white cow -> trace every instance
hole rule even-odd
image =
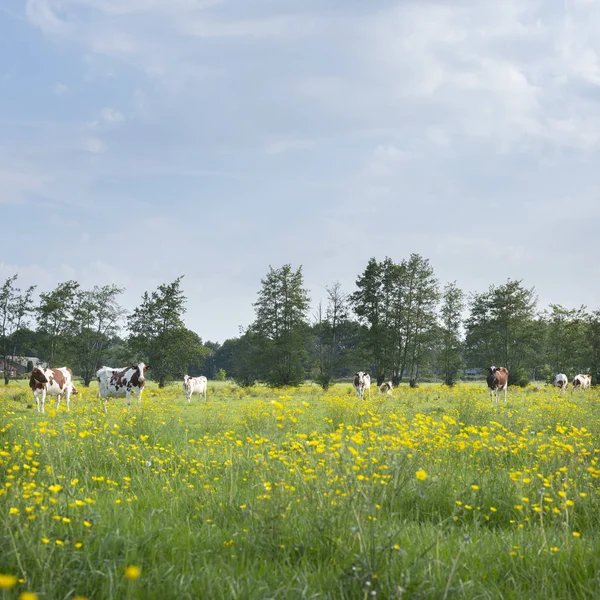
[[[591,375],[587,374],[579,374],[574,377],[572,384],[573,386],[573,391],[580,389],[585,390],[589,388],[591,384]]]
[[[392,393],[393,387],[393,385],[391,381],[387,381],[387,382],[382,383],[378,391],[380,394],[384,394],[388,395]]]
[[[363,399],[365,391],[368,391],[368,395],[370,398],[370,375],[359,370],[354,376],[353,384],[358,398]]]
[[[57,400],[56,409],[58,410],[61,398],[64,394],[66,402],[67,410],[70,410],[70,396],[78,393],[72,382],[72,370],[66,367],[58,368],[41,368],[35,367],[32,372],[29,383],[34,395],[38,412],[45,412],[45,403],[46,395],[56,396]]]
[[[562,373],[558,373],[554,381],[553,385],[559,389],[562,393],[565,393],[568,385],[568,379],[566,375]]]
[[[191,398],[194,393],[205,396],[204,397],[205,402],[207,398],[207,379],[205,376],[191,377],[185,374],[184,379],[183,388],[186,394],[187,399],[188,403],[191,403]]]
[[[99,383],[99,398],[103,399],[104,412],[107,413],[107,401],[109,397],[117,397],[125,395],[128,409],[131,403],[130,397],[132,392],[138,397],[138,406],[141,405],[142,392],[146,384],[145,375],[152,367],[141,362],[141,363],[127,367],[121,368],[113,368],[104,366],[98,370],[96,375]]]

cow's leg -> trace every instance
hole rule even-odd
[[[107,414],[107,400],[106,396],[103,400],[103,406],[105,414]]]
[[[58,411],[60,403],[61,397],[61,393],[57,394],[57,398],[56,409]]]
[[[131,393],[128,389],[128,391],[126,391],[126,407],[128,411],[131,403],[130,395],[131,397]]]
[[[192,394],[186,391],[186,395],[188,404],[192,403],[191,402],[191,400]]]
[[[504,400],[506,404],[507,401],[507,386],[505,386],[504,389]]]
[[[34,390],[34,396],[36,403],[36,409],[38,413],[41,412],[40,409],[40,402],[39,395],[36,390],[35,392]]]
[[[140,389],[137,395],[138,399],[138,408],[142,407],[141,406],[142,398],[142,390]]]
[[[70,389],[70,385],[69,385],[67,390],[65,393],[65,399],[66,403],[67,411],[70,411],[70,397],[71,393],[69,387]]]
[[[42,413],[45,412],[45,406],[46,390],[47,389],[43,388],[41,394],[41,411]]]

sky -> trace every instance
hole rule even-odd
[[[2,0],[0,7],[0,281],[17,272],[21,286],[35,284],[45,292],[73,278],[84,287],[113,283],[126,288],[121,303],[131,311],[144,292],[184,274],[183,288],[188,297],[186,323],[205,340],[224,341],[252,322],[257,291],[270,266],[301,266],[313,303],[326,298],[326,287],[337,281],[350,293],[370,257],[399,261],[417,252],[430,260],[442,285],[453,280],[467,292],[479,292],[512,278],[536,289],[541,307],[551,303],[600,309],[600,2],[587,0],[185,0]]]

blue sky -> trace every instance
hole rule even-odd
[[[430,259],[441,282],[455,280],[466,291],[479,291],[513,277],[537,289],[541,304],[600,307],[599,226],[600,208],[600,3],[589,0],[398,0],[3,0],[0,8],[0,196],[2,230],[1,279],[19,271],[21,284],[36,284],[44,291],[71,277],[88,286],[116,283],[127,288],[122,304],[132,310],[144,292],[183,273],[188,302],[187,324],[205,339],[222,341],[253,320],[252,302],[269,265],[303,265],[305,280],[315,302],[325,297],[325,287],[338,279],[348,293],[370,256],[400,260],[415,251]]]

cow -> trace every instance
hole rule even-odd
[[[207,379],[205,376],[191,377],[185,374],[184,379],[183,388],[186,394],[188,403],[191,403],[191,398],[194,393],[204,396],[204,400],[206,401],[207,387]]]
[[[553,385],[559,389],[562,393],[565,393],[568,386],[568,379],[566,375],[562,373],[558,373],[555,378]]]
[[[45,400],[47,395],[56,396],[57,400],[56,409],[58,410],[61,398],[64,394],[66,402],[67,410],[70,410],[70,397],[78,392],[72,383],[72,370],[66,367],[56,368],[43,368],[35,367],[31,374],[29,383],[36,401],[37,412],[45,412]]]
[[[366,390],[368,391],[368,395],[370,398],[370,375],[361,371],[354,374],[353,384],[358,398],[362,399]]]
[[[500,391],[504,389],[504,401],[507,402],[507,391],[509,371],[504,367],[500,367],[490,366],[487,376],[487,384],[490,391],[490,399],[493,399],[493,393],[495,390],[496,402],[499,402]]]
[[[393,385],[391,381],[388,381],[383,383],[379,386],[378,393],[383,394],[390,395],[393,389]]]
[[[128,409],[131,403],[130,397],[132,392],[138,397],[138,406],[141,405],[142,392],[146,384],[145,374],[153,368],[149,365],[145,365],[142,361],[139,364],[121,368],[113,368],[104,366],[96,372],[96,376],[98,380],[99,388],[99,398],[103,400],[104,413],[107,414],[107,402],[109,397],[117,397],[125,395]]]
[[[579,374],[574,377],[572,384],[573,391],[580,390],[585,390],[589,388],[591,384],[591,375],[587,374]]]

